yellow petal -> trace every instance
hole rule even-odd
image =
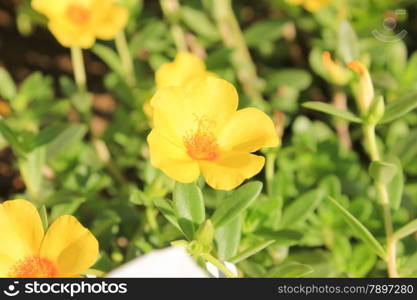
[[[208,185],[215,189],[222,190],[232,190],[241,184],[244,180],[252,177],[261,171],[264,165],[265,160],[264,157],[247,153],[232,152],[224,154],[220,159],[212,162],[206,161],[199,161],[200,168]]]
[[[276,147],[279,142],[275,127],[270,117],[261,111],[255,108],[246,108],[236,112],[231,119],[225,126],[218,137],[218,142],[221,148],[230,151],[253,152],[265,147]]]
[[[7,275],[11,267],[18,261],[28,256],[37,254],[39,251],[44,232],[40,217],[35,206],[28,201],[24,200],[13,200],[11,201],[7,201],[0,205],[0,228],[3,229],[0,235],[0,277],[8,276]]]
[[[78,275],[93,265],[97,259],[98,253],[98,242],[92,233],[80,224],[77,219],[71,216],[61,216],[51,225],[43,240],[40,253],[42,257],[46,258],[53,262],[58,269],[60,276],[71,276]]]
[[[188,131],[192,129],[194,117],[190,111],[188,106],[186,96],[183,89],[179,87],[169,87],[158,90],[151,100],[151,106],[153,109],[153,117],[154,127],[158,129],[161,134],[173,141],[181,142]]]
[[[59,14],[62,14],[66,9],[68,5],[68,3],[72,0],[58,0],[60,1],[54,0],[32,0],[31,4],[33,9],[49,17],[55,16]]]
[[[331,0],[305,0],[304,5],[304,6],[307,10],[311,12],[315,12],[329,5],[329,4]]]
[[[116,6],[112,6],[110,10],[106,12],[101,16],[100,21],[96,26],[95,31],[98,38],[106,40],[109,40],[114,38],[118,32],[124,28],[127,22],[128,18],[128,13],[126,9],[122,7]]]
[[[153,166],[160,169],[168,176],[180,182],[187,183],[195,181],[198,177],[200,173],[198,163],[194,161],[186,154],[184,145],[180,144],[175,144],[160,134],[157,129],[153,129],[147,139],[149,145],[150,151],[151,162]]]
[[[86,49],[90,48],[94,45],[95,41],[95,37],[92,31],[87,28],[75,26],[72,26],[65,21],[67,20],[63,20],[55,18],[48,23],[48,27],[55,37],[63,46],[68,47],[77,46]]]
[[[164,64],[158,69],[155,75],[157,88],[158,89],[169,86],[180,86],[198,77],[205,75],[206,71],[205,65],[203,61],[197,56],[191,53],[187,52],[179,52],[175,58],[173,62]]]
[[[186,89],[186,104],[188,105],[190,112],[195,119],[206,119],[211,123],[210,128],[215,135],[230,119],[236,111],[238,106],[238,95],[234,86],[228,82],[219,78],[210,76],[206,76],[189,84]]]

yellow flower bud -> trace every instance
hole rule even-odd
[[[330,52],[326,51],[324,51],[322,57],[322,61],[325,68],[328,76],[328,80],[334,84],[342,86],[347,84],[351,77],[349,72],[343,67],[338,64],[337,64],[332,60]]]
[[[360,110],[362,114],[366,114],[370,107],[374,98],[374,89],[372,81],[369,72],[365,66],[361,62],[357,61],[353,61],[347,66],[359,75],[359,85],[357,89],[356,101],[357,101]]]

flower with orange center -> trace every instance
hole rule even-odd
[[[126,25],[128,16],[127,10],[121,6],[117,5],[116,0],[32,0],[32,7],[36,10],[45,15],[49,20],[48,27],[60,43],[66,47],[77,46],[84,48],[89,48],[93,46],[96,38],[107,40],[113,39],[117,33]]]
[[[0,204],[0,228],[4,228],[0,237],[0,277],[31,278],[77,277],[94,264],[98,255],[98,243],[95,237],[72,216],[61,216],[53,223],[45,234],[39,214],[34,205],[25,200],[11,200]]]
[[[187,183],[195,181],[202,172],[207,183],[213,188],[223,190],[230,190],[238,186],[245,180],[259,173],[264,166],[265,158],[251,153],[265,147],[276,147],[279,141],[272,120],[263,112],[254,108],[248,108],[237,110],[238,104],[238,97],[235,87],[226,81],[212,76],[207,76],[194,80],[187,85],[166,87],[157,91],[151,102],[154,112],[154,127],[148,137],[151,162],[155,167],[160,169],[168,176],[180,182]]]

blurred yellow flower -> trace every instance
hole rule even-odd
[[[40,217],[34,205],[25,200],[12,200],[0,204],[0,226],[3,230],[0,236],[0,277],[32,278],[53,277],[76,277],[95,263],[98,253],[98,243],[95,237],[72,216],[61,216],[52,224],[45,235]]]
[[[168,87],[160,89],[151,100],[151,104],[154,110],[154,128],[147,138],[150,149],[151,164],[160,169],[168,176],[180,182],[186,183],[195,181],[201,172],[209,185],[215,189],[230,190],[241,184],[244,180],[253,176],[260,172],[264,165],[264,157],[250,154],[264,147],[274,147],[278,145],[278,138],[272,120],[263,112],[254,108],[248,108],[237,110],[238,104],[238,95],[233,85],[223,80],[213,76],[207,76],[180,87]]]
[[[39,12],[45,15],[49,19],[48,27],[57,39],[65,47],[78,46],[82,48],[91,48],[95,42],[96,38],[107,40],[113,39],[118,32],[126,25],[128,17],[128,13],[126,9],[116,4],[116,0],[32,0],[32,7]]]
[[[155,76],[156,84],[156,88],[158,89],[169,86],[180,86],[186,83],[188,83],[192,80],[209,75],[215,76],[215,75],[207,71],[204,62],[197,56],[189,52],[179,52],[176,56],[173,62],[163,64],[157,71]]]
[[[332,0],[286,0],[286,2],[295,5],[303,5],[303,7],[307,10],[311,12],[315,12],[329,5]]]

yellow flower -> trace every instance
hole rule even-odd
[[[303,7],[307,10],[311,12],[315,12],[329,5],[332,0],[286,0],[286,2],[295,5],[303,5]]]
[[[95,237],[72,216],[61,216],[52,224],[45,235],[40,217],[34,205],[25,200],[12,200],[0,204],[0,227],[2,231],[0,238],[0,277],[15,277],[19,278],[30,277],[75,277],[95,263],[98,253],[98,243]]]
[[[84,48],[89,48],[93,46],[96,38],[107,40],[113,39],[117,33],[125,26],[128,18],[128,13],[126,9],[116,4],[116,0],[32,0],[32,7],[49,18],[48,27],[60,43],[66,47],[77,46]]]
[[[201,172],[204,176],[207,183],[213,188],[223,190],[230,190],[241,184],[244,180],[253,176],[260,172],[264,165],[264,157],[250,154],[264,147],[274,147],[278,145],[278,138],[272,121],[266,114],[255,108],[248,108],[237,110],[238,104],[238,96],[235,88],[228,82],[212,76],[207,76],[182,87],[169,87],[158,90],[151,101],[154,111],[154,128],[147,138],[150,149],[151,164],[160,169],[168,176],[180,182],[187,183],[195,181]]]
[[[209,75],[214,76],[216,75],[206,71],[205,63],[197,56],[191,53],[187,52],[179,52],[176,56],[173,62],[164,64],[157,70],[156,75],[156,88],[159,89],[169,86],[180,86],[192,80]]]

